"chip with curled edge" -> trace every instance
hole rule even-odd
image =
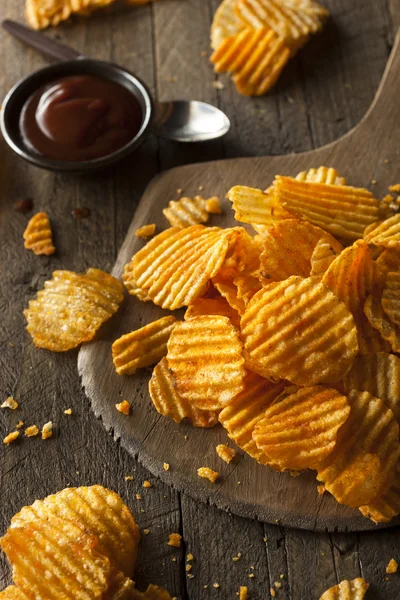
[[[98,269],[89,269],[82,274],[78,274],[71,271],[54,271],[52,279],[44,283],[44,289],[38,292],[36,299],[30,301],[28,307],[24,312],[28,324],[27,328],[36,346],[59,352],[66,351],[76,347],[83,342],[90,341],[102,324],[110,318],[117,310],[124,297],[122,283],[112,276]]]
[[[345,580],[328,590],[321,596],[320,600],[363,600],[366,593],[370,585],[362,578],[357,578],[351,581]]]
[[[376,523],[382,523],[389,522],[391,519],[400,515],[400,464],[399,462],[396,475],[393,482],[388,490],[384,494],[373,500],[367,505],[360,507],[360,511],[365,517],[370,519]]]
[[[309,182],[330,184],[333,185],[346,185],[347,183],[345,178],[340,176],[338,172],[333,168],[321,166],[317,169],[313,168],[306,171],[301,172],[296,176],[296,180]]]
[[[235,212],[235,220],[252,225],[272,225],[277,219],[286,218],[296,218],[293,214],[281,207],[269,190],[263,192],[262,190],[245,186],[234,186],[229,191],[227,195],[228,199],[232,202],[232,207]]]

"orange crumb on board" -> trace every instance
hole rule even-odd
[[[218,478],[219,474],[218,472],[214,471],[208,467],[202,467],[197,470],[199,477],[208,479],[210,482],[215,483]]]
[[[180,534],[176,533],[171,533],[169,536],[169,538],[168,545],[173,547],[180,548],[182,536]]]
[[[129,415],[130,411],[130,405],[128,401],[126,400],[122,401],[124,402],[118,403],[116,405],[116,409],[120,412],[125,415]]]

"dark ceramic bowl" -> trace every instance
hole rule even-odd
[[[7,95],[2,106],[0,126],[4,138],[8,144],[19,156],[41,168],[57,171],[64,171],[87,172],[110,166],[125,157],[141,144],[149,132],[153,116],[153,103],[147,87],[135,76],[128,71],[112,63],[82,58],[58,63],[42,69],[23,79],[15,85]],[[60,78],[75,75],[91,75],[100,77],[122,85],[132,93],[138,101],[142,110],[143,120],[139,131],[131,141],[121,148],[106,156],[90,160],[75,162],[67,162],[49,159],[31,150],[25,145],[20,132],[19,124],[20,114],[25,103],[32,94],[39,88]]]

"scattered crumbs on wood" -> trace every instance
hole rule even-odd
[[[238,480],[237,485],[241,485],[241,482],[239,481]]]
[[[224,84],[220,81],[213,81],[211,86],[218,90],[222,90],[226,88],[225,87]]]
[[[145,480],[143,483],[143,488],[147,489],[152,487],[151,481],[150,483],[148,480]]]
[[[39,433],[39,428],[35,425],[31,425],[25,429],[25,436],[28,437],[34,437],[38,435]]]
[[[393,557],[389,562],[386,568],[386,573],[389,574],[393,574],[397,573],[398,569],[398,563]]]
[[[216,471],[214,471],[208,467],[202,467],[197,470],[197,472],[199,477],[207,479],[212,483],[215,483],[219,476],[219,473]]]
[[[124,479],[128,482],[129,481],[133,481],[134,479],[135,478],[131,475],[126,475]]]
[[[169,463],[165,463],[164,462],[163,467],[165,471],[169,471],[170,469],[170,467]]]
[[[53,423],[50,421],[45,424],[44,425],[42,429],[42,440],[45,440],[51,438],[53,435]]]
[[[73,412],[71,408],[64,410],[64,414],[69,416],[72,415]]]
[[[126,400],[124,400],[120,403],[118,403],[115,405],[117,410],[123,414],[128,416],[130,412],[130,405],[128,401]]]
[[[137,493],[136,495],[136,499],[140,501],[141,499],[142,501],[142,497],[141,494]]]
[[[184,435],[184,438],[187,442],[188,438],[188,435]]]
[[[180,534],[176,533],[171,533],[169,536],[169,538],[168,545],[173,547],[180,548],[181,544],[182,537]]]
[[[8,445],[14,442],[19,437],[20,433],[19,431],[14,431],[9,434],[3,439],[3,443],[6,445]]]
[[[0,408],[5,409],[7,408],[11,410],[16,410],[19,406],[18,402],[12,397],[14,396],[10,396],[1,404]]]

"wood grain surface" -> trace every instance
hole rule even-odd
[[[273,92],[263,99],[240,98],[224,76],[224,90],[213,88],[214,74],[202,52],[208,50],[208,31],[216,0],[164,0],[156,4],[73,22],[48,33],[90,55],[122,63],[143,78],[159,99],[192,98],[213,102],[226,111],[232,122],[232,131],[222,141],[189,147],[149,138],[139,151],[115,169],[99,176],[75,177],[42,172],[18,160],[1,144],[0,176],[4,190],[0,197],[0,395],[14,394],[22,406],[14,413],[0,411],[0,432],[6,434],[19,420],[40,425],[52,418],[57,430],[52,441],[24,440],[9,448],[1,447],[0,532],[4,532],[12,515],[22,506],[68,485],[102,483],[119,492],[134,512],[141,527],[151,531],[143,537],[137,573],[139,587],[151,582],[166,586],[179,599],[235,598],[240,585],[248,585],[251,599],[266,599],[275,581],[283,582],[275,597],[291,600],[317,599],[325,589],[341,579],[363,575],[371,584],[367,599],[398,600],[400,592],[399,576],[386,576],[385,567],[391,557],[399,558],[398,529],[354,534],[311,533],[236,517],[198,502],[185,493],[180,494],[153,477],[109,436],[95,418],[81,389],[76,369],[77,352],[59,355],[35,349],[25,331],[22,310],[55,268],[82,270],[90,266],[111,269],[143,191],[153,175],[163,169],[200,161],[310,150],[337,139],[357,123],[366,112],[379,85],[400,20],[399,0],[326,0],[333,16],[322,36],[316,38],[296,57]],[[57,254],[50,258],[35,257],[23,249],[21,236],[29,216],[14,213],[13,201],[32,196],[36,210],[47,210],[53,220]],[[46,60],[2,34],[0,84],[3,95],[19,78],[46,64]],[[23,0],[2,0],[0,17],[23,19]],[[182,532],[185,542],[179,551],[167,546],[169,532]],[[70,211],[78,206],[91,208],[90,219],[75,222]],[[10,572],[4,557],[0,555],[0,586],[10,581]],[[194,555],[192,578],[184,571],[187,551]],[[145,478],[154,484],[148,491],[141,488]],[[383,166],[377,164],[377,178],[384,176]],[[64,408],[73,408],[72,417],[64,416]],[[124,476],[132,474],[135,480],[126,482]],[[240,561],[231,561],[240,552]]]

